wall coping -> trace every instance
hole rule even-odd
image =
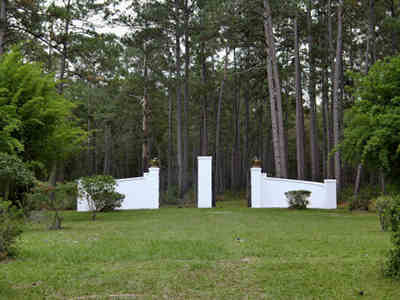
[[[198,160],[212,160],[212,156],[198,156]]]
[[[324,183],[313,182],[311,181],[296,180],[292,179],[278,178],[268,177],[264,176],[263,178],[266,180],[273,181],[280,181],[284,182],[299,183],[315,185],[322,188],[324,187]]]
[[[132,178],[126,178],[120,179],[116,179],[117,182],[132,181],[140,181],[146,179],[143,177],[134,177]]]

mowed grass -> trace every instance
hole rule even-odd
[[[374,214],[316,210],[298,211],[283,209],[249,209],[244,207],[244,202],[219,202],[216,209],[167,208],[151,211],[123,211],[101,214],[95,222],[91,221],[89,213],[64,212],[64,231],[48,231],[41,225],[36,225],[24,233],[19,243],[21,250],[18,259],[0,263],[0,299],[400,299],[400,282],[382,277],[381,264],[390,245],[390,235],[380,231],[378,220]]]

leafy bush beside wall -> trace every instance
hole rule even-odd
[[[310,197],[311,193],[310,191],[304,190],[292,190],[294,191],[289,191],[285,193],[285,195],[288,201],[289,207],[289,208],[298,209],[306,209],[309,202],[308,198]]]
[[[92,219],[95,220],[96,216],[96,212],[107,211],[113,210],[118,207],[120,207],[125,196],[115,191],[116,185],[116,181],[112,176],[104,175],[94,175],[96,176],[85,177],[81,178],[80,182],[79,191],[82,201],[87,201],[90,211],[92,211]]]

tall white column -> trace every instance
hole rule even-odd
[[[256,167],[252,167],[254,168],[251,168],[251,207],[253,208],[257,208],[261,207],[261,176],[262,176],[261,172],[261,168]]]
[[[198,208],[211,208],[212,206],[212,156],[199,156],[198,159]]]
[[[336,184],[336,180],[334,179],[326,179],[324,180],[325,188],[325,199],[324,208],[329,209],[336,209],[337,207],[337,197],[336,190],[337,192]]]
[[[148,197],[149,204],[148,202],[149,207],[155,209],[159,208],[159,168],[157,167],[151,167],[149,168],[149,172],[145,177],[147,181],[148,179],[148,188],[149,198]]]

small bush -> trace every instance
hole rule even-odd
[[[100,200],[104,203],[104,207],[99,211],[103,212],[107,212],[112,211],[116,208],[120,208],[125,197],[124,195],[117,192],[106,192],[98,196],[103,199]]]
[[[389,277],[400,278],[400,196],[398,195],[396,196],[392,196],[391,199],[385,208],[386,215],[388,223],[387,227],[391,229],[392,235],[392,247],[389,251],[387,260],[384,266],[384,274]]]
[[[309,202],[308,198],[310,197],[311,193],[310,191],[304,190],[292,190],[294,191],[289,191],[285,193],[285,195],[288,201],[289,207],[289,208],[298,209],[306,209]]]
[[[349,209],[352,210],[363,210],[367,211],[371,208],[371,203],[375,198],[379,196],[380,192],[379,187],[375,186],[368,186],[361,189],[356,197],[355,198],[353,194],[350,198],[350,202]]]
[[[55,187],[47,182],[35,181],[34,187],[32,189],[31,193],[26,194],[26,201],[31,209],[42,210],[49,210],[54,212],[51,224],[49,226],[50,229],[61,229],[62,218],[59,213],[60,210],[64,210],[70,208],[72,201],[76,202],[77,192],[77,184],[73,182],[62,183],[58,183]]]
[[[112,176],[102,175],[97,175],[95,176],[87,177],[83,177],[80,181],[79,190],[82,200],[80,201],[87,201],[89,208],[92,212],[92,219],[95,220],[96,216],[96,212],[107,211],[120,207],[125,196],[116,192],[115,191],[116,185],[116,181]]]
[[[15,208],[11,206],[11,202],[7,201],[3,201],[0,197],[0,261],[8,257],[15,255],[17,249],[15,244],[18,237],[22,232],[21,216],[21,212]]]
[[[375,202],[376,206],[376,211],[377,211],[382,231],[386,231],[389,229],[390,225],[390,220],[391,208],[393,204],[393,197],[391,196],[381,196],[377,198]]]

